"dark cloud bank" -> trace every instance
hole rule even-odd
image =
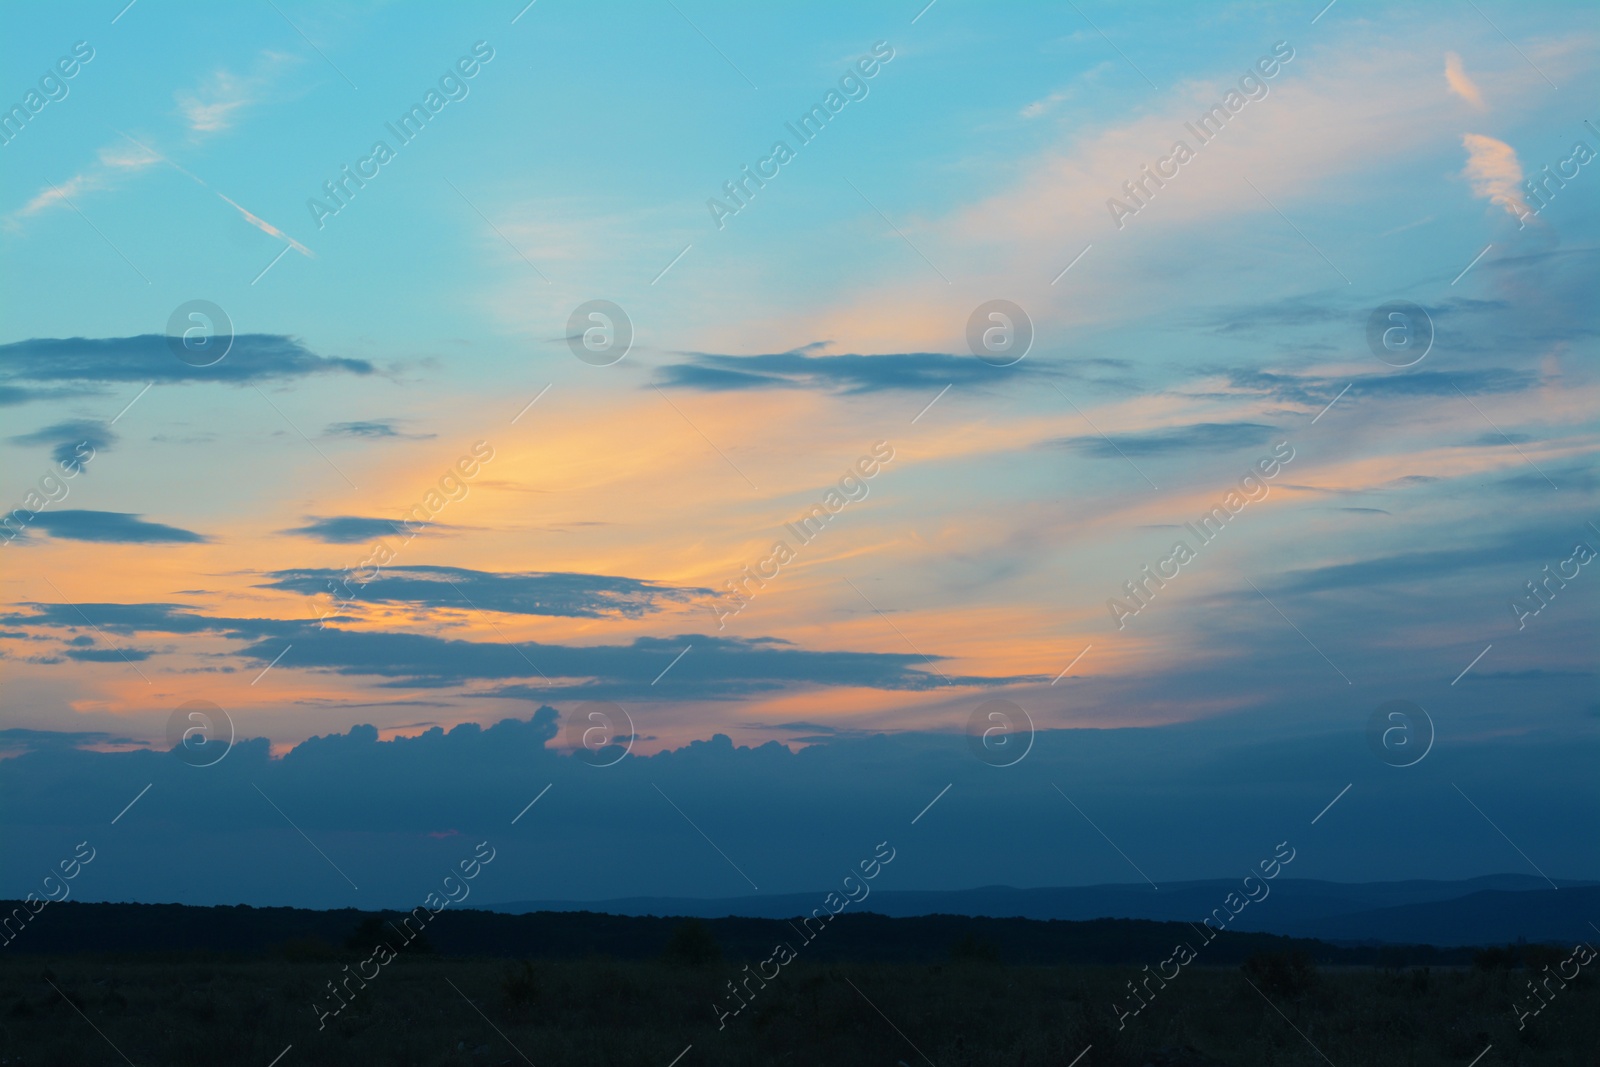
[[[107,753],[71,748],[107,737],[11,730],[0,743],[28,751],[0,762],[0,828],[10,844],[0,894],[20,895],[79,840],[90,840],[101,858],[74,889],[80,899],[409,908],[468,841],[490,840],[499,853],[492,875],[473,889],[482,902],[540,899],[593,900],[632,895],[737,896],[752,892],[734,863],[765,893],[810,891],[832,884],[863,850],[888,839],[898,851],[891,889],[931,889],[1142,882],[1129,859],[1154,881],[1236,876],[1282,840],[1297,848],[1296,877],[1348,881],[1403,878],[1451,879],[1500,872],[1532,872],[1452,786],[1455,782],[1554,878],[1594,878],[1600,865],[1582,843],[1595,835],[1594,744],[1541,736],[1444,740],[1432,758],[1402,771],[1375,760],[1364,737],[1365,717],[1331,733],[1263,741],[1268,715],[1147,729],[1041,731],[1024,761],[1001,769],[978,760],[963,735],[915,733],[842,738],[793,752],[777,743],[737,748],[721,735],[671,751],[597,767],[550,748],[564,724],[545,706],[529,719],[431,729],[417,737],[383,743],[370,725],[309,740],[272,760],[264,740],[239,741],[218,764],[197,768],[162,750]],[[111,820],[149,785],[149,791],[113,825]]]

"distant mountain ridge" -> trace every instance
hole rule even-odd
[[[1457,881],[1415,880],[1361,884],[1283,877],[1271,882],[1269,896],[1248,906],[1228,924],[1230,929],[1333,941],[1458,946],[1527,941],[1570,942],[1600,936],[1589,921],[1600,921],[1600,883],[1557,880],[1555,889],[1542,878],[1518,874],[1498,874]],[[898,917],[939,915],[1081,921],[1119,919],[1199,923],[1241,886],[1238,878],[1169,883],[1157,889],[1141,883],[1022,889],[998,885],[960,890],[877,890],[851,909]],[[638,897],[586,902],[554,900],[479,905],[506,913],[585,911],[627,916],[784,918],[808,914],[822,903],[825,891],[806,894],[776,894],[721,898]]]

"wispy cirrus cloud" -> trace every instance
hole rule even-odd
[[[158,155],[137,145],[132,148],[121,142],[113,142],[99,149],[96,162],[88,168],[59,182],[49,183],[7,218],[8,228],[15,228],[19,220],[34,216],[55,207],[71,207],[76,199],[86,194],[111,188],[127,177],[141,171],[162,160]]]
[[[1045,444],[1064,447],[1099,458],[1115,459],[1127,456],[1150,456],[1189,451],[1224,452],[1261,445],[1277,432],[1276,428],[1266,424],[1248,422],[1202,423],[1143,432],[1057,438]]]
[[[207,76],[193,89],[181,90],[175,94],[175,100],[192,135],[204,136],[227,131],[235,125],[240,112],[260,102],[280,75],[289,68],[301,62],[300,58],[291,54],[268,49],[259,54],[250,73],[242,74],[220,67]]]
[[[19,209],[6,218],[7,228],[16,229],[21,220],[57,206],[73,206],[73,198],[81,194],[113,188],[125,177],[143,170],[156,163],[165,163],[232,207],[246,223],[284,242],[307,258],[316,258],[312,251],[276,226],[247,209],[156,149],[119,131],[124,143],[114,142],[99,150],[97,164],[57,184],[50,183]]]
[[[1321,406],[1349,385],[1353,394],[1395,397],[1453,396],[1458,392],[1473,395],[1522,392],[1538,384],[1538,376],[1526,371],[1490,367],[1479,370],[1453,372],[1417,371],[1401,376],[1374,374],[1332,377],[1320,374],[1240,368],[1231,368],[1221,372],[1226,386],[1220,390],[1198,389],[1192,395],[1216,398],[1250,395],[1302,406]]]
[[[663,366],[658,384],[665,387],[717,391],[779,389],[804,389],[852,395],[890,390],[940,388],[951,383],[980,386],[993,384],[1002,378],[1001,370],[972,357],[939,353],[901,353],[877,355],[842,354],[826,355],[817,352],[827,343],[815,343],[789,352],[743,356],[688,352],[688,361]],[[1026,362],[1003,369],[1006,375],[1037,373]]]
[[[1468,133],[1463,135],[1462,142],[1468,153],[1468,160],[1463,171],[1475,195],[1505,209],[1509,215],[1519,218],[1528,213],[1529,209],[1518,187],[1523,178],[1523,171],[1514,149],[1506,143],[1484,135]]]
[[[438,436],[431,433],[410,433],[399,429],[397,420],[386,419],[382,420],[367,420],[333,423],[326,426],[323,432],[325,436],[373,439],[387,439],[427,440]]]
[[[1487,109],[1478,87],[1466,74],[1460,55],[1453,52],[1447,52],[1445,58],[1445,77],[1449,89],[1480,111]]]

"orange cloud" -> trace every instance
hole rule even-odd
[[[1486,106],[1477,87],[1466,74],[1460,56],[1453,52],[1446,53],[1445,77],[1450,90],[1481,111],[1486,110]]]
[[[1468,133],[1463,135],[1463,145],[1467,150],[1469,159],[1462,173],[1471,183],[1474,195],[1504,208],[1511,216],[1519,218],[1528,213],[1529,209],[1518,187],[1523,178],[1523,172],[1514,150],[1506,143],[1484,135]]]

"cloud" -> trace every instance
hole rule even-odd
[[[1449,89],[1480,111],[1485,110],[1486,106],[1478,88],[1465,73],[1461,57],[1453,52],[1447,52],[1445,58],[1445,76]]]
[[[1092,435],[1054,439],[1045,444],[1067,447],[1098,458],[1118,459],[1127,456],[1159,455],[1185,451],[1230,451],[1262,444],[1277,432],[1275,427],[1258,423],[1237,422],[1233,423],[1201,423],[1160,430],[1104,436]]]
[[[279,658],[285,638],[294,645],[293,657],[281,669],[324,671],[342,676],[379,678],[384,688],[427,688],[472,687],[468,695],[542,701],[561,699],[635,700],[647,697],[667,701],[736,699],[759,693],[819,687],[842,687],[921,693],[955,687],[990,687],[1049,680],[1045,675],[993,676],[946,675],[938,667],[948,656],[802,649],[776,638],[732,638],[690,633],[667,637],[639,637],[626,644],[584,646],[498,641],[481,642],[394,631],[348,630],[307,620],[207,617],[175,604],[30,604],[31,612],[0,616],[0,625],[81,629],[89,623],[114,633],[218,633],[234,640],[254,641],[236,653],[265,665]],[[305,591],[325,592],[325,584],[309,585],[312,572],[304,572]],[[579,600],[567,614],[581,614],[586,606]],[[516,604],[526,615],[537,605]],[[501,683],[501,688],[485,689],[481,683]],[[462,599],[450,605],[468,608]]]
[[[141,170],[157,162],[165,163],[229,205],[250,225],[283,241],[307,258],[316,258],[312,251],[277,227],[251,212],[188,170],[149,146],[117,131],[132,148],[116,142],[99,150],[99,163],[58,185],[50,183],[7,220],[14,225],[16,220],[37,214],[51,207],[63,205],[71,206],[71,197],[81,193],[114,187],[129,173]]]
[[[159,155],[135,143],[135,149],[131,150],[121,143],[114,142],[98,150],[97,164],[58,183],[50,183],[13,214],[12,218],[26,218],[58,206],[71,206],[73,198],[85,193],[112,187],[129,174],[136,173],[161,160]]]
[[[53,184],[36,194],[18,213],[22,216],[30,216],[57,204],[65,204],[70,205],[72,196],[79,193],[86,187],[93,187],[89,176],[81,174],[72,177],[58,185]]]
[[[84,627],[88,618],[97,629],[118,634],[153,633],[185,634],[216,633],[242,640],[299,633],[308,625],[298,620],[214,617],[198,614],[185,605],[158,602],[126,603],[85,602],[74,605],[43,603],[29,603],[30,614],[14,613],[0,617],[0,622],[16,626],[79,629]]]
[[[94,454],[108,451],[117,440],[117,436],[104,421],[73,418],[31,432],[11,437],[10,442],[25,445],[52,445],[51,456],[59,465],[68,466],[79,463],[78,447],[86,442]]]
[[[38,512],[31,521],[29,529],[41,529],[57,539],[109,543],[138,544],[174,543],[205,543],[211,539],[197,533],[165,524],[144,521],[140,515],[117,512],[67,509]]]
[[[711,594],[709,589],[674,587],[637,579],[578,573],[497,573],[450,567],[420,566],[384,569],[379,577],[359,586],[358,599],[363,602],[405,603],[421,607],[469,609],[527,615],[596,618],[619,616],[635,619],[656,610],[669,601],[682,602]],[[345,572],[327,569],[304,569],[272,572],[266,587],[315,595],[327,592],[330,583],[345,579]],[[351,519],[326,521],[350,523],[352,532],[362,524],[383,524],[387,520]],[[379,537],[395,533],[391,523],[390,529]]]
[[[226,358],[209,367],[193,367],[174,356],[166,336],[150,334],[117,338],[39,338],[0,345],[0,383],[79,381],[104,382],[118,381],[163,382],[206,380],[240,384],[334,372],[368,375],[375,371],[366,360],[318,356],[289,335],[245,334],[236,336]]]
[[[1319,406],[1326,403],[1349,384],[1351,396],[1398,397],[1454,396],[1459,391],[1471,395],[1523,392],[1538,384],[1538,377],[1531,372],[1491,367],[1480,370],[1451,372],[1435,371],[1412,371],[1403,375],[1378,374],[1332,377],[1258,370],[1251,368],[1232,368],[1223,372],[1229,389],[1224,391],[1203,391],[1194,395],[1215,398],[1227,398],[1251,394],[1286,403]]]
[[[119,745],[143,747],[140,742],[130,738],[100,731],[54,731],[23,728],[0,729],[0,750],[23,751],[67,751],[87,748],[92,745]]]
[[[253,74],[243,75],[224,69],[215,70],[193,90],[178,91],[174,97],[192,134],[207,135],[232,129],[238,112],[257,103],[282,67],[299,62],[297,57],[267,49],[258,57]]]
[[[1530,528],[1514,536],[1477,546],[1405,552],[1290,572],[1275,583],[1280,590],[1293,593],[1327,590],[1346,592],[1367,586],[1433,582],[1442,577],[1485,568],[1534,567],[1540,562],[1558,558],[1546,530]]]
[[[123,648],[91,649],[70,649],[65,651],[65,657],[80,662],[96,662],[111,663],[148,660],[154,653],[149,650],[123,647]]]
[[[448,686],[499,680],[516,683],[477,694],[540,701],[559,699],[637,700],[647,695],[662,700],[736,699],[754,694],[822,686],[924,692],[948,686],[998,686],[1038,677],[944,677],[936,672],[942,656],[799,649],[773,638],[722,638],[695,633],[665,638],[642,637],[620,645],[579,646],[451,640],[416,634],[317,629],[309,624],[295,640],[296,666],[327,669],[343,676],[381,676],[391,687]],[[266,664],[282,651],[281,644],[269,639],[240,650],[240,654]],[[689,646],[693,646],[656,685],[651,682]]]
[[[1058,91],[1026,105],[1018,112],[1019,116],[1025,119],[1031,119],[1040,117],[1067,98],[1067,93]]]
[[[416,434],[402,432],[396,428],[395,420],[371,420],[336,423],[330,424],[323,431],[325,436],[340,436],[375,439],[388,438],[398,438],[414,440],[422,440],[434,438],[436,434]]]
[[[248,81],[225,70],[218,70],[195,92],[180,92],[175,96],[191,132],[205,134],[220,132],[232,128],[234,112],[254,102]]]
[[[657,384],[667,387],[716,391],[770,389],[814,389],[851,395],[890,390],[937,390],[949,384],[982,386],[996,384],[1002,374],[1013,376],[1029,373],[1025,363],[1000,370],[972,356],[929,353],[813,355],[819,344],[783,353],[745,356],[689,353],[690,362],[665,365]]]
[[[1528,434],[1515,432],[1507,434],[1496,432],[1485,432],[1464,443],[1463,447],[1499,447],[1529,442],[1533,440],[1532,436]]]
[[[351,516],[333,516],[309,519],[305,526],[288,529],[283,533],[296,534],[330,544],[349,544],[364,543],[396,535],[401,531],[397,520]]]
[[[287,235],[284,231],[251,212],[195,174],[152,148],[126,135],[120,134],[142,154],[139,158],[143,160],[163,162],[232,207],[248,224],[284,242],[307,258],[315,258],[315,254],[304,245]]]
[[[38,730],[1,737],[31,751],[0,762],[0,824],[11,860],[0,871],[0,892],[18,899],[59,856],[62,827],[102,825],[148,787],[148,794],[118,823],[119,863],[110,882],[78,882],[87,896],[211,905],[414,907],[420,870],[445,869],[463,855],[453,828],[494,838],[498,856],[474,886],[470,906],[519,899],[599,900],[633,895],[714,897],[749,891],[739,873],[704,844],[702,831],[765,892],[812,892],[887,837],[898,851],[890,874],[897,889],[951,889],[983,884],[1038,886],[1139,883],[1130,859],[1157,881],[1238,877],[1238,858],[1265,855],[1353,782],[1291,866],[1289,877],[1352,880],[1461,877],[1502,872],[1517,856],[1480,844],[1498,838],[1479,821],[1479,848],[1462,846],[1461,827],[1476,814],[1432,769],[1437,753],[1417,769],[1423,783],[1402,794],[1410,834],[1373,834],[1395,805],[1395,771],[1372,757],[1361,729],[1305,730],[1284,739],[1268,726],[1298,705],[1287,699],[1268,710],[1214,722],[1135,729],[1041,729],[1026,760],[1002,773],[974,758],[967,737],[956,731],[846,737],[792,752],[780,744],[736,745],[723,734],[650,755],[633,754],[602,770],[565,753],[565,734],[578,709],[549,707],[484,726],[469,722],[385,740],[372,724],[302,740],[277,759],[263,740],[242,738],[203,775],[168,751],[82,752],[101,738],[79,731],[48,739]],[[1541,817],[1568,804],[1592,828],[1594,743],[1538,734],[1484,736],[1452,735],[1450,772],[1496,821],[1524,828],[1517,842],[1532,855],[1566,857],[1556,878],[1596,876],[1594,850],[1572,850],[1573,822]],[[360,897],[283,822],[285,812],[361,885]],[[521,812],[515,831],[537,835],[539,848],[514,847],[496,837]],[[899,832],[945,789],[948,794],[909,831]],[[551,856],[582,856],[584,862],[552,863]],[[1096,827],[1116,837],[1118,849],[1108,847]]]
[[[1468,153],[1468,161],[1462,173],[1471,184],[1474,195],[1502,207],[1513,217],[1519,218],[1528,213],[1529,209],[1518,187],[1523,178],[1523,171],[1514,150],[1504,142],[1483,135],[1468,133],[1463,135],[1462,142]]]
[[[0,406],[16,406],[43,400],[65,399],[80,396],[89,391],[78,388],[26,388],[8,385],[0,385]]]

